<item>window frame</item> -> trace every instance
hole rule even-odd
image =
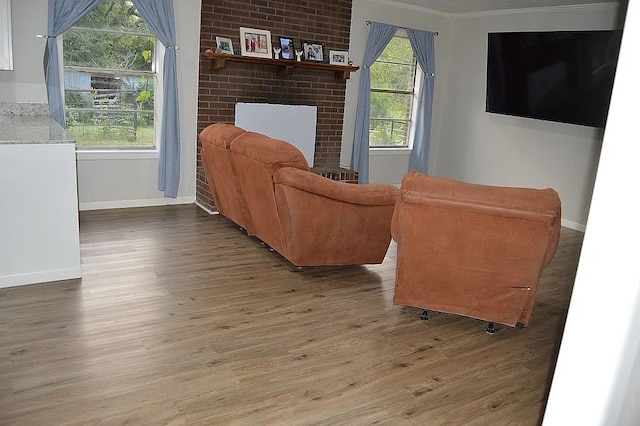
[[[85,72],[89,74],[93,72],[116,76],[144,76],[148,78],[153,78],[154,95],[153,111],[145,109],[145,113],[153,113],[154,142],[153,146],[132,145],[131,147],[101,147],[93,148],[76,144],[76,152],[79,159],[95,160],[100,159],[120,159],[124,158],[135,159],[159,159],[160,141],[160,126],[158,126],[162,112],[161,96],[156,96],[162,93],[162,62],[160,58],[164,57],[165,49],[154,34],[143,32],[128,32],[111,29],[79,27],[75,25],[67,31],[74,29],[86,30],[98,33],[120,34],[130,36],[153,37],[153,53],[151,61],[151,71],[141,71],[121,69],[96,68],[66,65],[64,59],[64,38],[66,31],[57,41],[59,45],[59,61],[61,69],[61,82],[65,120],[67,111],[66,98],[67,90],[64,81],[65,72],[72,71]],[[95,110],[87,107],[87,111]]]
[[[394,93],[406,95],[410,95],[410,105],[408,109],[409,112],[406,119],[396,119],[372,118],[370,115],[369,122],[369,131],[371,131],[371,120],[391,121],[406,122],[406,136],[404,145],[372,145],[369,137],[369,149],[389,152],[393,150],[403,151],[412,150],[413,135],[415,131],[415,121],[417,106],[417,98],[422,80],[422,72],[419,72],[419,66],[415,54],[412,53],[412,70],[413,74],[412,85],[412,90],[377,89],[370,87],[370,94],[375,93]],[[398,37],[408,39],[406,30],[399,28],[393,38]],[[378,59],[374,63],[387,63],[401,65],[408,65],[405,63],[382,61]]]

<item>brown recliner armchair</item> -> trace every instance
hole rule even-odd
[[[427,176],[416,172],[409,172],[404,176],[395,209],[392,224],[392,235],[397,244],[397,265],[394,304],[424,308],[422,319],[427,319],[429,310],[461,315],[489,321],[487,332],[494,333],[494,322],[522,328],[527,325],[532,312],[538,284],[543,268],[551,261],[559,241],[561,214],[561,204],[557,193],[552,189],[515,188],[480,185]]]

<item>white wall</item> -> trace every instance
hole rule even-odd
[[[350,57],[355,65],[361,66],[368,33],[367,20],[440,33],[435,39],[436,79],[434,98],[435,106],[443,102],[446,77],[445,69],[446,61],[439,58],[446,58],[449,44],[451,19],[450,15],[431,12],[427,9],[383,0],[353,0],[350,45]],[[381,182],[399,184],[408,167],[409,150],[395,149],[391,150],[370,150],[370,183]],[[347,82],[341,160],[342,166],[349,167],[352,154],[354,129],[360,71],[351,74],[351,78]],[[434,107],[432,130],[432,135],[438,135],[442,108]],[[430,158],[430,165],[436,159]]]
[[[459,16],[453,19],[451,49],[447,58],[447,85],[443,90],[447,95],[441,107],[443,118],[432,155],[436,157],[435,167],[430,169],[432,174],[485,184],[534,187],[551,187],[557,190],[561,198],[565,225],[583,229],[587,216],[601,144],[602,130],[581,126],[485,113],[486,61],[487,32],[512,31],[580,30],[619,28],[617,7],[613,5],[594,5],[486,14],[474,14]]]
[[[195,202],[197,107],[197,77],[199,62],[200,0],[182,0],[175,3],[178,52],[178,70],[181,135],[181,173],[178,199],[163,198],[162,192],[157,191],[158,155],[149,154],[133,155],[129,153],[116,153],[105,156],[78,154],[78,186],[80,209],[108,208]],[[0,71],[0,101],[11,102],[47,102],[43,68],[44,39],[35,37],[39,34],[45,34],[47,30],[47,0],[22,0],[12,2],[12,12],[14,52],[14,71]],[[46,13],[32,13],[35,9]]]
[[[11,4],[14,69],[12,71],[0,70],[0,102],[47,102],[46,90],[44,82],[43,65],[43,58],[45,42],[45,38],[37,38],[36,35],[46,34],[47,24],[47,0],[23,0],[19,1],[13,0]],[[38,9],[46,11],[44,13],[33,13]]]
[[[584,231],[602,140],[603,130],[580,126],[485,113],[486,55],[487,32],[503,31],[614,29],[620,26],[619,7],[613,4],[533,9],[486,13],[449,15],[436,13],[423,8],[405,6],[382,0],[354,0],[350,51],[355,64],[361,64],[367,34],[366,19],[440,32],[436,42],[436,71],[431,148],[427,173],[478,183],[509,186],[552,187],[557,190],[562,201],[564,225]],[[397,184],[408,169],[408,152],[383,154],[373,150],[370,155],[370,181]],[[345,117],[341,163],[348,167],[351,158],[359,73],[354,73],[347,86]]]
[[[640,3],[631,0],[629,6],[611,104],[583,246],[563,337],[543,423],[545,426],[566,425],[600,425],[623,426],[640,424],[640,274],[637,245],[640,238],[640,228],[635,224],[640,206],[640,199],[636,196],[640,179],[640,146],[635,135],[637,126],[637,104],[640,93],[637,77],[640,71],[637,47],[640,42]]]

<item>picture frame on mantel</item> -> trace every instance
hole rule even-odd
[[[349,52],[347,51],[340,51],[330,50],[329,55],[329,63],[333,65],[348,66],[349,64]]]
[[[244,27],[240,27],[240,33],[241,55],[246,56],[265,58],[272,58],[272,50],[271,33],[267,30],[256,29]]]
[[[302,44],[303,58],[305,61],[318,62],[324,62],[324,43],[312,41],[304,40],[303,39]]]
[[[295,46],[293,38],[279,36],[279,41],[281,49],[281,54],[283,59],[294,60],[295,58]]]
[[[234,54],[232,41],[228,38],[218,36],[217,35],[216,40],[217,49],[219,49],[220,53],[233,55]]]

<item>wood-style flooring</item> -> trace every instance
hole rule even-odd
[[[392,305],[396,261],[393,243],[383,264],[368,266],[307,268],[300,271],[220,215],[209,215],[194,205],[84,212],[80,213],[83,279],[0,289],[0,425],[505,425],[540,425],[569,302],[583,235],[579,232],[563,228],[556,257],[543,273],[530,326],[521,330],[500,326],[493,337],[484,333],[486,322],[433,312],[427,322],[420,321],[418,309]]]

